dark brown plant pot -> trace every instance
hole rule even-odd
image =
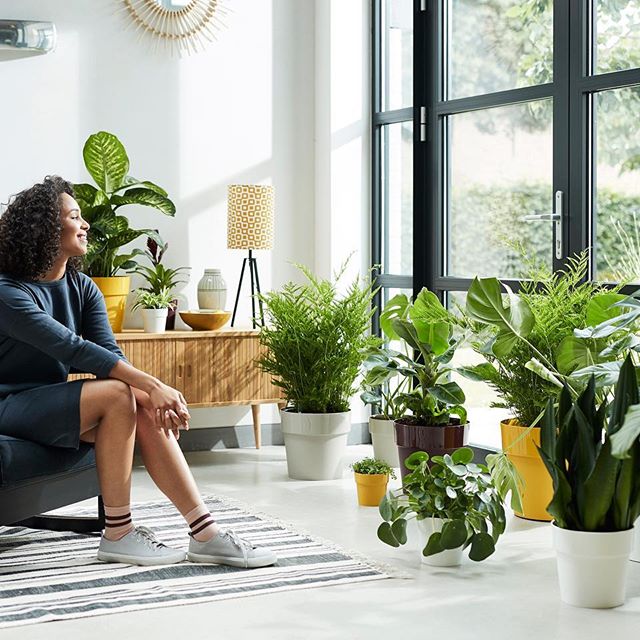
[[[409,417],[394,422],[395,437],[398,450],[402,479],[409,471],[405,468],[404,460],[416,451],[425,451],[429,456],[449,454],[468,443],[469,422],[461,425],[458,418],[451,418],[452,422],[448,425],[429,425],[417,424]]]
[[[175,325],[177,310],[178,300],[173,298],[172,302],[173,306],[168,308],[168,315],[166,321],[166,330],[175,330]]]

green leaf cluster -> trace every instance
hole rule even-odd
[[[174,307],[173,298],[173,293],[167,289],[163,289],[156,293],[143,289],[138,289],[136,292],[136,301],[132,307],[132,310],[136,310],[140,308],[147,309],[168,309]]]
[[[102,131],[88,137],[83,149],[83,158],[87,170],[98,186],[82,183],[74,185],[74,191],[84,217],[90,225],[88,250],[84,260],[84,272],[93,277],[107,277],[115,275],[119,270],[132,270],[137,266],[136,258],[144,253],[139,249],[134,249],[128,253],[119,253],[119,249],[142,235],[158,238],[157,232],[152,229],[132,229],[128,219],[120,213],[121,207],[133,204],[151,207],[168,216],[175,216],[175,206],[162,188],[151,182],[139,180],[129,175],[129,159],[124,147],[115,135]]]
[[[541,441],[540,454],[553,480],[554,496],[547,509],[561,528],[580,531],[620,531],[630,529],[640,514],[640,396],[635,368],[629,355],[622,364],[612,403],[597,402],[595,377],[591,378],[587,386],[577,399],[573,398],[570,390],[565,385],[556,408],[550,398],[541,424]]]
[[[392,478],[396,478],[395,472],[389,464],[384,461],[368,457],[349,465],[355,473],[370,475],[388,475]]]
[[[381,314],[380,323],[385,338],[390,342],[398,341],[403,345],[403,352],[381,346],[368,352],[364,365],[365,374],[363,380],[364,394],[360,397],[366,402],[376,405],[382,396],[386,401],[386,411],[389,418],[397,419],[411,412],[413,421],[417,424],[430,425],[446,425],[452,422],[452,415],[457,415],[461,423],[466,422],[466,412],[463,406],[466,397],[457,383],[450,381],[450,375],[455,369],[449,364],[456,349],[463,339],[464,333],[460,330],[465,324],[446,309],[435,294],[423,287],[412,304],[405,294],[400,294],[389,300]],[[389,389],[391,382],[399,379],[393,392],[384,395],[384,388]],[[382,390],[376,393],[376,387]]]
[[[406,542],[407,520],[412,517],[420,519],[439,518],[444,521],[442,530],[431,535],[422,553],[427,556],[457,547],[469,548],[469,558],[478,562],[493,554],[498,537],[505,531],[506,519],[502,501],[494,485],[488,469],[485,465],[473,463],[473,450],[463,447],[449,455],[429,457],[426,452],[414,452],[404,463],[411,472],[404,477],[402,490],[388,492],[378,508],[384,521],[379,527],[377,533],[380,540],[396,548]]]
[[[182,278],[182,274],[189,271],[191,267],[181,267],[173,268],[165,267],[161,262],[168,246],[158,235],[157,241],[152,238],[148,238],[147,243],[147,249],[142,255],[146,257],[151,263],[151,267],[144,265],[137,265],[133,271],[142,276],[146,281],[148,286],[141,288],[151,293],[159,294],[165,290],[172,292],[178,284],[188,281]]]
[[[544,411],[548,396],[556,396],[564,378],[577,370],[606,360],[599,354],[606,345],[594,338],[589,340],[576,338],[573,331],[584,328],[595,317],[607,317],[617,313],[611,306],[624,297],[584,278],[588,268],[588,255],[583,253],[569,260],[568,268],[554,274],[545,269],[531,267],[530,280],[523,282],[521,293],[515,294],[505,286],[506,296],[502,294],[502,284],[496,278],[475,278],[468,292],[466,312],[471,321],[477,323],[475,348],[488,360],[486,364],[460,369],[462,374],[475,380],[484,380],[497,390],[504,402],[499,405],[510,409],[518,422],[524,426],[532,425]]]
[[[337,286],[347,266],[346,262],[333,280],[318,279],[305,266],[297,265],[307,280],[304,284],[287,283],[282,289],[258,296],[264,305],[267,320],[260,333],[260,342],[265,348],[265,354],[258,361],[261,369],[274,377],[273,383],[282,388],[289,404],[296,411],[307,413],[327,413],[348,411],[350,398],[355,391],[354,385],[364,358],[363,353],[379,343],[379,339],[370,335],[370,322],[373,311],[371,305],[374,292],[371,285],[362,286],[359,277],[341,295]]]

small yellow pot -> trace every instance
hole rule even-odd
[[[119,277],[96,277],[92,278],[104,296],[107,310],[108,319],[114,333],[121,332],[122,328],[126,305],[127,298],[131,285],[131,280],[130,276],[123,276]]]
[[[533,428],[524,438],[507,451],[507,455],[522,477],[525,485],[522,491],[522,498],[523,512],[515,514],[522,518],[540,521],[551,521],[552,517],[548,513],[546,508],[553,498],[553,487],[551,478],[540,456],[536,446],[540,446],[540,428]],[[520,425],[514,420],[506,420],[501,422],[502,450],[507,450],[515,440],[520,437],[527,428]]]
[[[360,506],[373,506],[377,507],[386,493],[389,476],[388,474],[362,474],[354,472],[355,481],[357,486],[358,500]]]

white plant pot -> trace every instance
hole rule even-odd
[[[553,540],[557,555],[557,564],[561,598],[566,603],[577,607],[596,608],[609,608],[621,605],[625,599],[625,585],[630,553],[633,543],[634,530],[614,532],[585,532],[562,529],[553,524]]]
[[[635,521],[634,533],[634,540],[632,549],[630,559],[635,562],[640,562],[640,519]]]
[[[351,419],[350,412],[323,414],[300,413],[285,409],[281,411],[282,429],[285,445],[289,478],[301,480],[321,480],[340,479],[343,474],[342,458],[346,452],[347,438],[351,428]]]
[[[142,314],[144,331],[148,333],[163,333],[166,329],[166,321],[168,314],[168,308],[162,309],[142,309]]]
[[[420,548],[421,562],[427,565],[441,567],[459,566],[462,562],[462,556],[463,548],[462,546],[455,549],[448,550],[428,556],[423,556],[422,551],[433,532],[441,531],[443,524],[447,521],[440,518],[434,517],[429,517],[417,521],[418,528],[422,535],[421,547]]]
[[[369,417],[369,429],[372,439],[374,454],[374,458],[384,461],[392,467],[399,468],[400,464],[399,460],[398,449],[395,440],[395,432],[392,420],[375,417]]]

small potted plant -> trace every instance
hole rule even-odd
[[[380,540],[395,548],[407,542],[407,520],[416,517],[419,530],[423,537],[421,562],[434,566],[456,566],[461,564],[463,550],[469,546],[469,559],[476,561],[482,561],[494,552],[497,540],[504,531],[506,523],[503,500],[493,483],[487,466],[473,463],[473,451],[465,446],[448,455],[431,457],[421,450],[410,455],[405,462],[410,472],[404,477],[402,489],[387,493],[378,508],[384,521],[379,527],[377,533]]]
[[[136,290],[136,301],[131,310],[136,310],[140,308],[142,312],[144,331],[148,333],[163,333],[166,329],[166,321],[168,310],[173,306],[172,297],[172,293],[167,289],[163,289],[158,293],[151,292],[143,289]]]
[[[182,273],[190,271],[190,267],[167,268],[161,262],[164,255],[169,246],[169,242],[164,242],[158,233],[156,240],[151,237],[147,239],[147,250],[142,254],[148,258],[152,266],[137,265],[134,272],[144,277],[148,286],[140,288],[153,294],[161,294],[162,290],[167,290],[173,295],[177,285],[189,281],[182,278]],[[175,326],[175,319],[178,300],[172,296],[172,306],[168,308],[168,314],[166,322],[166,330],[173,330]]]
[[[611,406],[605,401],[599,404],[594,377],[576,400],[567,386],[563,387],[557,407],[550,398],[541,425],[541,442],[540,453],[553,482],[553,497],[547,509],[553,517],[553,541],[556,548],[561,599],[575,606],[593,608],[608,608],[621,605],[625,598],[625,579],[634,536],[634,523],[640,515],[640,395],[636,371],[630,354],[622,366]]]
[[[288,405],[281,413],[289,478],[305,480],[322,480],[340,478],[343,472],[342,459],[351,427],[350,400],[355,391],[354,385],[363,361],[363,352],[380,341],[369,333],[372,312],[371,303],[374,294],[370,284],[363,287],[358,277],[343,294],[339,294],[337,285],[346,268],[346,262],[332,281],[317,278],[305,267],[297,265],[308,281],[302,284],[288,283],[282,289],[258,296],[264,304],[267,321],[260,331],[260,341],[265,350],[258,362],[262,370],[274,376],[274,384],[282,388]]]
[[[468,437],[468,426],[466,410],[462,407],[466,397],[459,385],[450,379],[450,374],[456,369],[449,365],[456,348],[465,338],[463,323],[445,308],[435,294],[423,288],[412,304],[405,295],[398,295],[386,305],[381,320],[385,327],[385,333],[389,339],[404,344],[406,353],[395,352],[390,358],[399,375],[407,381],[407,388],[397,395],[395,399],[404,414],[394,420],[395,440],[397,444],[402,477],[408,472],[403,460],[416,451],[424,451],[433,456],[452,452],[466,444]]]
[[[354,472],[354,476],[357,488],[358,501],[360,506],[378,506],[386,493],[389,478],[397,478],[394,471],[387,462],[373,458],[368,457],[352,464],[351,467]]]

